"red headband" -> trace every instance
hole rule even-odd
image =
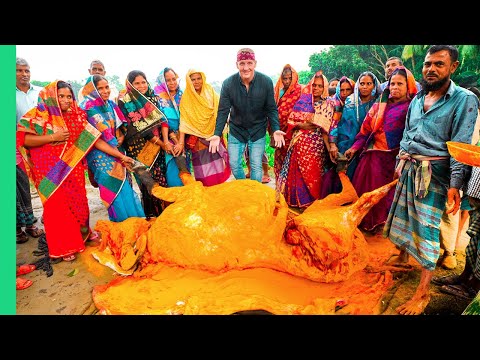
[[[237,53],[237,63],[238,61],[247,60],[255,60],[255,54],[252,50],[252,52],[248,51],[241,51]]]

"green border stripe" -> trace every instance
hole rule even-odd
[[[7,132],[0,143],[2,158],[2,169],[0,177],[0,187],[2,195],[0,210],[0,226],[3,234],[0,243],[0,287],[1,291],[0,302],[0,314],[5,315],[12,315],[16,313],[16,299],[15,278],[16,252],[15,233],[16,211],[16,170],[15,137],[16,124],[15,119],[16,114],[15,109],[15,85],[16,87],[15,64],[16,50],[15,45],[0,45],[0,77],[2,80],[2,85],[0,88],[0,107],[2,111],[1,117],[5,124],[4,129]]]

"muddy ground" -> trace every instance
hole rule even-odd
[[[91,252],[98,244],[94,242],[87,242],[87,250],[78,256],[74,262],[63,262],[53,265],[54,273],[49,277],[42,271],[35,271],[22,277],[33,280],[33,285],[24,290],[18,290],[16,294],[17,314],[40,315],[87,315],[96,314],[97,310],[92,299],[92,290],[94,286],[106,284],[118,276],[111,269],[97,263],[91,256]],[[396,315],[394,309],[412,297],[420,277],[420,269],[417,265],[413,271],[405,274],[399,274],[400,278],[395,287],[390,291],[391,297],[385,300],[389,302],[383,315]],[[426,315],[460,315],[470,302],[450,295],[439,292],[437,286],[430,284],[432,298],[424,313]],[[107,211],[100,201],[98,190],[87,183],[87,191],[91,215],[90,223],[93,228],[98,219],[108,219]],[[37,240],[32,238],[25,244],[17,244],[16,257],[17,265],[32,263],[38,259],[31,252],[37,248]],[[463,270],[465,257],[462,250],[457,257],[458,261],[457,269],[451,270],[445,270],[438,267],[434,274],[441,276],[455,273],[459,273]],[[32,197],[35,216],[40,219],[43,209],[39,198],[34,188],[32,188]],[[469,238],[463,231],[461,249],[465,248]],[[273,179],[269,186],[274,187]],[[40,221],[36,225],[43,227]],[[369,234],[365,234],[368,242]],[[273,172],[270,177],[274,179]]]

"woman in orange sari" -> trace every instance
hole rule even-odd
[[[85,186],[86,155],[93,146],[111,155],[121,159],[122,163],[134,161],[100,139],[101,132],[88,123],[86,113],[78,107],[71,85],[63,81],[54,81],[45,87],[39,94],[38,104],[20,119],[17,131],[17,145],[25,147],[32,171],[33,180],[44,207],[44,224],[48,254],[49,258],[62,258],[66,261],[74,261],[75,254],[85,250],[85,244],[92,232],[89,225],[89,209]]]

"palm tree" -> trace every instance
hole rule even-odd
[[[405,45],[401,55],[402,59],[406,60],[411,59],[412,65],[412,71],[416,70],[415,69],[415,54],[419,54],[424,52],[424,49],[428,47],[428,45]]]

